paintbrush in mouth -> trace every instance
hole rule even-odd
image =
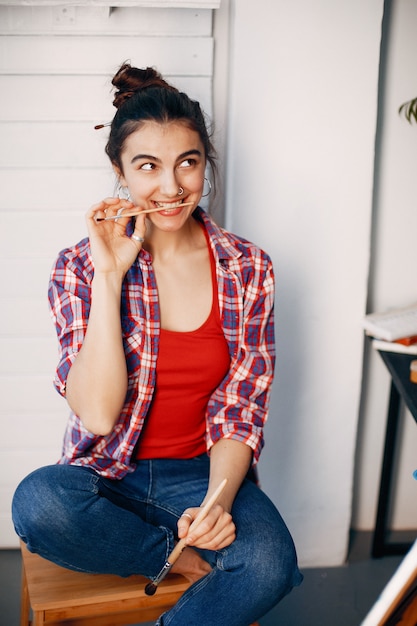
[[[156,207],[152,209],[136,210],[127,211],[126,213],[120,213],[113,216],[102,218],[96,218],[96,222],[117,220],[123,217],[134,217],[140,215],[148,214],[156,212],[167,211],[171,209],[168,207],[164,207]],[[194,203],[189,202],[188,203],[184,203],[177,205],[170,210],[173,210],[182,207],[190,206]]]

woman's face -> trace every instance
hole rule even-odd
[[[126,139],[121,158],[123,173],[119,175],[122,186],[128,187],[132,201],[135,205],[143,209],[150,209],[161,207],[161,210],[148,215],[148,219],[156,226],[163,229],[176,230],[184,224],[199,203],[203,190],[206,161],[203,145],[198,133],[180,122],[171,122],[164,124],[146,120],[143,125]],[[193,203],[183,208],[183,203]],[[178,195],[181,187],[184,191]]]

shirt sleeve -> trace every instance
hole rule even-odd
[[[49,285],[48,296],[51,316],[55,326],[59,344],[59,357],[54,379],[54,386],[61,395],[65,396],[67,375],[80,349],[84,340],[90,308],[90,301],[92,273],[88,268],[82,265],[82,255],[73,251],[63,251],[58,257],[52,269]]]
[[[234,304],[234,319],[238,319],[235,330],[237,341],[236,353],[231,362],[229,373],[211,397],[208,408],[208,427],[207,440],[208,450],[219,438],[234,438],[252,447],[254,464],[258,461],[264,443],[263,430],[267,417],[275,363],[274,298],[275,283],[272,263],[266,254],[254,258],[248,278],[242,282],[240,294],[236,292],[236,300]]]

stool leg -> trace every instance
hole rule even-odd
[[[25,570],[23,561],[22,563],[22,571],[21,594],[20,621],[20,626],[30,626],[29,616],[30,610],[30,603],[27,583]]]
[[[33,611],[33,621],[31,622],[31,626],[43,626],[45,623],[45,611],[41,610],[39,611]]]

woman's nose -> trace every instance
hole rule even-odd
[[[167,197],[175,197],[178,193],[180,186],[178,182],[174,173],[165,172],[161,177],[160,186],[160,190],[163,195]]]

